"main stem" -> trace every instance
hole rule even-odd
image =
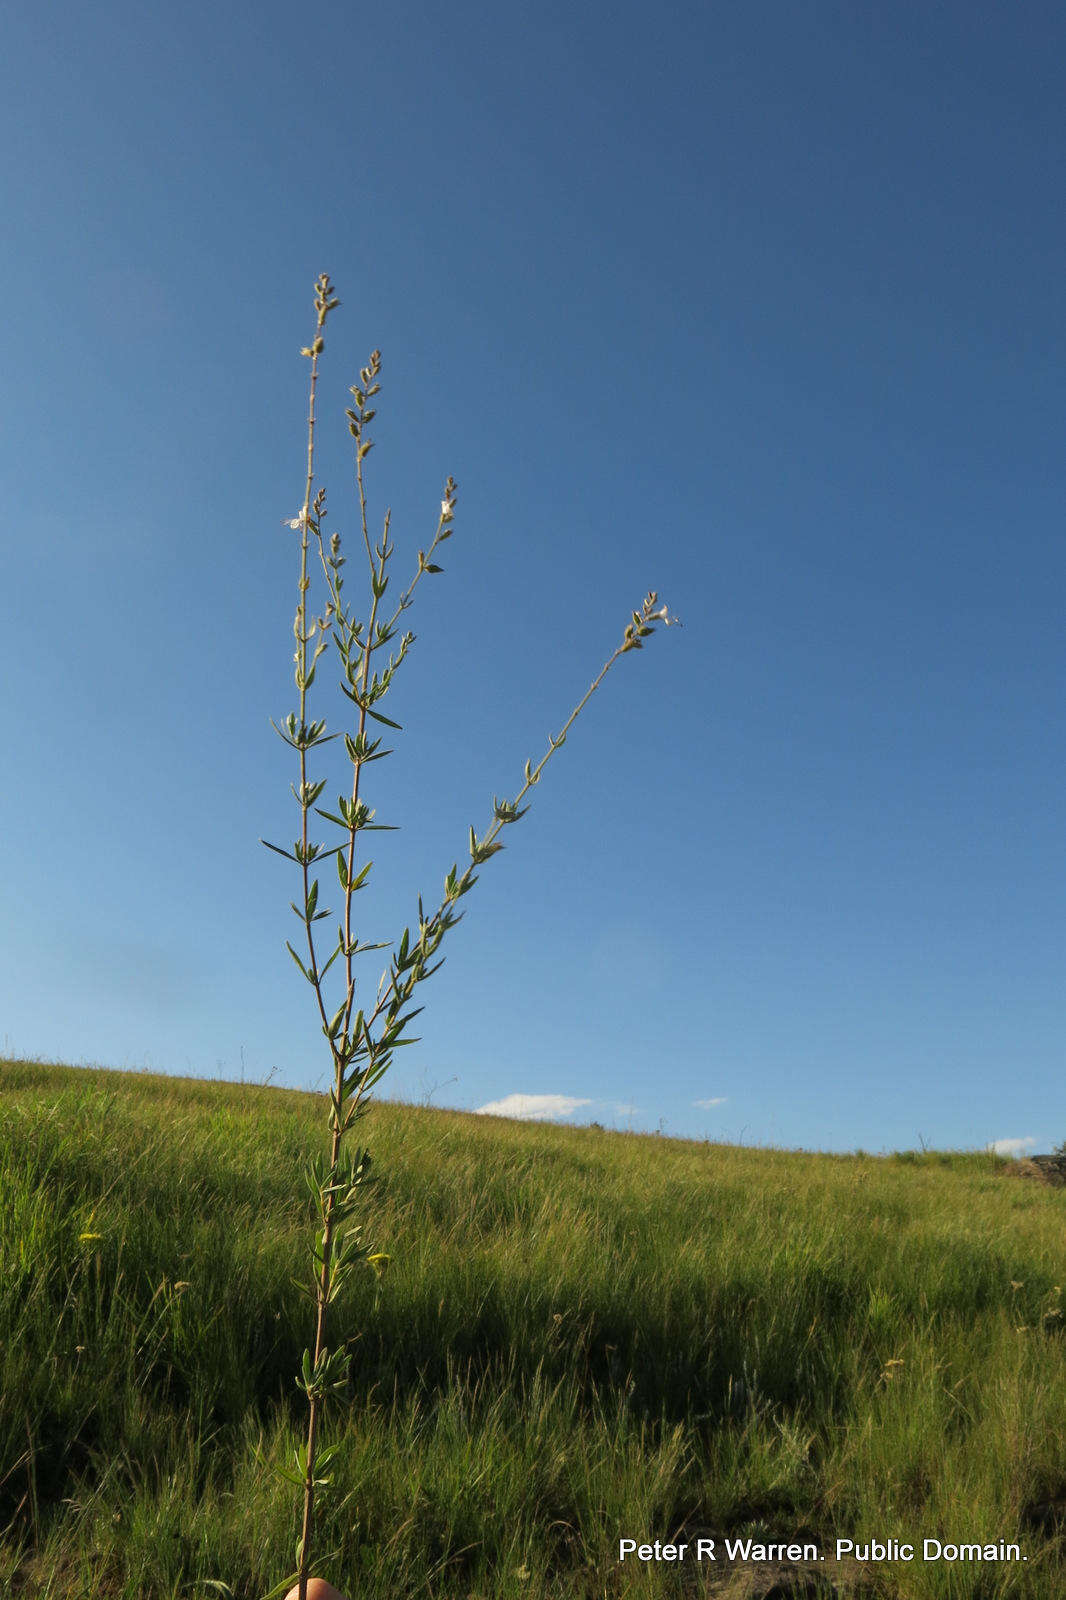
[[[343,1132],[348,1120],[341,1117],[345,1054],[355,989],[352,962],[351,915],[356,834],[354,823],[350,828],[344,918],[347,1003],[340,1047],[330,1041],[335,1065],[334,1091],[336,1110],[332,1136],[328,1188],[323,1215],[322,1260],[318,1283],[313,1365],[316,1369],[325,1343],[330,1278],[336,1179]],[[310,1394],[299,1577],[299,1600],[306,1600],[314,1506],[314,1470],[318,1428],[319,1396]],[[366,698],[372,643],[380,595],[375,592],[363,652],[357,744],[361,749],[366,727]],[[308,466],[304,512],[309,515],[312,483],[317,365],[317,353],[313,353],[308,424]],[[301,573],[301,676],[306,677],[306,568],[308,525],[304,520]],[[329,1025],[319,982],[310,920],[307,929],[312,974],[324,1027]],[[304,891],[306,900],[310,886],[307,853],[307,805],[303,802]],[[369,552],[361,455],[357,459],[363,533]],[[388,549],[389,520],[387,516],[376,577],[380,585]],[[354,762],[352,797],[353,815],[359,799],[362,760]],[[301,795],[306,779],[304,747],[300,747]],[[305,686],[301,683],[301,723],[305,722]],[[361,1085],[354,1098],[358,1104],[362,1093]]]
[[[306,724],[307,631],[306,627],[307,559],[314,454],[315,394],[318,372],[318,341],[326,317],[320,311],[312,357],[308,427],[307,474],[302,527],[300,596],[300,719],[301,729],[300,764],[304,893],[306,906],[310,888],[308,850],[308,807],[306,799],[306,747],[303,740]],[[309,1397],[309,1413],[298,1585],[299,1600],[306,1600],[310,1560],[310,1545],[314,1503],[314,1468],[318,1415],[318,1396],[312,1393]],[[332,1216],[335,1198],[332,1190],[338,1159],[340,1140],[339,1118],[332,1142],[329,1186],[323,1222],[322,1267],[318,1290],[314,1361],[316,1365],[325,1339],[326,1315],[332,1236]],[[306,926],[311,972],[324,1028],[329,1027],[318,974],[311,922],[308,917]],[[344,1060],[330,1040],[336,1067],[335,1087],[339,1102]]]

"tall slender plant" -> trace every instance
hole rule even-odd
[[[295,618],[295,679],[300,706],[276,732],[297,753],[300,787],[291,786],[300,809],[300,834],[291,851],[267,845],[299,867],[302,893],[292,909],[304,926],[305,956],[287,942],[288,951],[313,992],[335,1070],[328,1117],[332,1138],[329,1162],[316,1156],[305,1175],[321,1221],[312,1248],[311,1288],[296,1284],[315,1306],[313,1349],[305,1349],[297,1384],[309,1401],[306,1442],[294,1451],[296,1473],[282,1473],[302,1491],[302,1527],[296,1547],[297,1571],[271,1592],[270,1600],[295,1581],[301,1600],[307,1597],[317,1490],[331,1482],[324,1474],[340,1445],[319,1446],[323,1402],[347,1389],[350,1357],[345,1349],[327,1347],[327,1312],[352,1266],[362,1263],[380,1273],[389,1258],[366,1243],[356,1215],[364,1206],[370,1181],[370,1155],[364,1148],[350,1157],[342,1142],[349,1127],[366,1111],[368,1093],[389,1067],[394,1049],[418,1041],[402,1035],[422,1007],[404,1012],[416,986],[443,964],[428,965],[447,931],[462,918],[452,907],[478,881],[472,870],[504,847],[495,836],[525,813],[519,805],[618,656],[640,648],[656,622],[676,624],[651,591],[625,628],[624,637],[537,766],[525,763],[525,783],[514,800],[493,800],[493,822],[481,838],[469,829],[470,865],[460,877],[453,863],[437,910],[427,918],[419,896],[417,937],[406,927],[370,1011],[355,1010],[354,956],[367,950],[392,948],[391,944],[360,944],[352,932],[352,898],[365,884],[372,862],[356,868],[357,835],[385,828],[359,795],[363,766],[390,753],[368,736],[367,720],[396,730],[401,727],[376,709],[416,636],[406,631],[385,670],[371,674],[371,657],[389,642],[422,574],[442,571],[430,557],[452,534],[457,485],[447,478],[436,533],[427,553],[419,549],[417,571],[386,622],[378,616],[388,585],[390,511],[385,512],[383,540],[371,548],[362,465],[373,444],[365,433],[376,412],[371,402],[380,390],[380,351],[374,351],[351,392],[356,406],[345,413],[355,442],[362,537],[369,565],[372,600],[368,622],[356,621],[343,598],[345,560],[336,531],[324,545],[325,492],[320,488],[313,499],[316,389],[326,318],[339,304],[327,274],[321,274],[315,285],[316,330],[312,343],[300,353],[311,361],[305,495],[300,513],[285,524],[300,534],[299,596]],[[325,720],[308,721],[307,696],[331,635],[343,670],[341,688],[358,713],[355,735],[344,732],[344,746],[353,770],[350,794],[338,797],[336,814],[316,805],[328,780],[310,780],[308,752],[339,736],[325,733]],[[319,907],[319,881],[311,871],[334,856],[344,909],[335,944],[324,964],[316,947],[314,924],[333,913]],[[313,537],[329,597],[324,612],[308,625],[309,553]],[[328,1008],[322,984],[338,955],[343,958],[344,996],[335,1011]],[[309,838],[311,811],[343,832],[339,843],[326,848]]]

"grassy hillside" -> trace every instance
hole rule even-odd
[[[1059,1286],[1066,1286],[1066,1192],[1015,1176],[993,1156],[832,1157],[737,1148],[379,1104],[359,1127],[382,1179],[370,1237],[393,1261],[379,1287],[357,1279],[334,1305],[331,1343],[355,1339],[351,1399],[327,1414],[326,1440],[342,1439],[321,1548],[339,1552],[322,1570],[354,1600],[592,1600],[627,1595],[843,1593],[953,1600],[1050,1600],[1066,1592],[1066,1552],[1054,1502],[1066,1503],[1066,1363]],[[239,1600],[256,1600],[292,1569],[297,1494],[267,1467],[287,1464],[307,1411],[293,1379],[311,1330],[311,1310],[290,1279],[303,1279],[313,1211],[302,1162],[328,1145],[324,1096],[199,1080],[0,1062],[0,1593],[54,1600],[208,1600],[205,1578],[224,1578]],[[838,1588],[782,1587],[768,1568],[618,1563],[618,1540],[745,1534],[771,1540],[869,1538],[1018,1541],[1028,1561],[822,1566]]]

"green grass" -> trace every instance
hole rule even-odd
[[[916,1600],[1047,1600],[1066,1592],[1066,1562],[1057,1524],[1032,1524],[1027,1507],[1066,1495],[1066,1352],[1057,1286],[1066,1286],[1066,1192],[1009,1176],[1010,1164],[989,1155],[830,1156],[748,1149],[378,1104],[360,1126],[382,1179],[370,1237],[393,1258],[380,1287],[355,1278],[333,1306],[333,1337],[355,1338],[351,1400],[327,1412],[326,1442],[342,1441],[315,1546],[339,1552],[321,1571],[356,1600],[575,1600],[702,1593],[703,1568],[618,1567],[618,1538],[667,1539],[685,1529],[765,1536],[872,1537],[1018,1540],[1029,1561],[1006,1566],[909,1563],[875,1569],[873,1593]],[[0,1065],[0,1593],[52,1600],[207,1600],[206,1577],[225,1578],[239,1600],[256,1600],[292,1569],[297,1494],[262,1463],[287,1464],[307,1414],[293,1378],[311,1331],[311,1309],[289,1280],[303,1278],[313,1215],[302,1163],[328,1143],[324,1095],[150,1075],[11,1061]]]

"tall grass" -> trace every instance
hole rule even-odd
[[[1066,1192],[1019,1180],[994,1156],[922,1154],[907,1160],[806,1155],[535,1124],[384,1103],[369,1112],[384,1174],[380,1213],[394,1247],[392,1269],[376,1290],[355,1277],[335,1302],[337,1338],[358,1333],[351,1405],[336,1425],[335,1494],[323,1509],[322,1539],[340,1553],[332,1577],[354,1599],[662,1596],[694,1592],[696,1568],[618,1567],[618,1538],[668,1538],[684,1529],[790,1537],[1017,1539],[1029,1560],[1009,1566],[907,1564],[877,1569],[872,1592],[914,1600],[1050,1600],[1066,1590],[1054,1501],[1066,1502],[1066,1377],[1059,1288],[1066,1280]],[[52,1600],[166,1600],[211,1594],[203,1580],[223,1569],[239,1600],[258,1600],[291,1549],[291,1515],[273,1477],[304,1403],[291,1378],[305,1337],[303,1302],[293,1283],[312,1213],[296,1178],[329,1137],[320,1094],[11,1061],[0,1067],[0,1593]]]

